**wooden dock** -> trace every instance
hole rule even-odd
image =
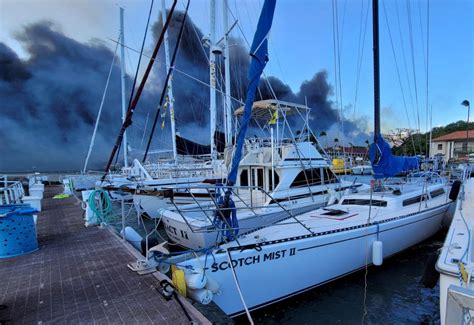
[[[85,228],[80,203],[74,198],[56,200],[51,197],[63,190],[61,186],[46,187],[43,203],[43,212],[39,214],[37,227],[39,247],[38,251],[19,257],[0,259],[0,305],[7,305],[6,309],[0,310],[0,323],[13,324],[78,323],[87,324],[130,323],[151,324],[190,324],[189,320],[176,300],[166,301],[156,289],[160,285],[155,274],[139,275],[128,269],[127,264],[137,258],[121,240],[109,230],[96,227]],[[190,303],[183,298],[184,306],[194,322],[202,324],[210,323]]]

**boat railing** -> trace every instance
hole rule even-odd
[[[145,165],[144,167],[150,175],[154,178],[178,178],[203,177],[208,177],[214,175],[218,172],[220,172],[220,166],[214,166],[200,162],[196,163],[188,163],[174,164],[170,163],[162,164]]]
[[[173,197],[177,190],[183,192],[183,187],[169,187],[165,189],[169,191],[167,196],[171,201],[174,206],[174,212],[178,213],[191,231],[198,233],[206,232],[233,231],[239,231],[240,235],[256,229],[254,225],[247,227],[238,224],[242,217],[249,218],[255,218],[258,222],[259,227],[263,227],[271,225],[263,218],[263,214],[272,212],[284,214],[279,220],[293,218],[299,223],[292,212],[286,208],[278,200],[274,200],[271,194],[262,188],[257,186],[235,186],[229,187],[221,185],[206,186],[201,185],[199,186],[191,186],[184,189],[189,194],[193,201],[191,204],[181,205],[176,204]],[[195,193],[203,194],[203,191],[208,194],[210,200],[206,201],[199,200]],[[225,205],[226,196],[230,198],[232,203]],[[200,221],[199,226],[196,226],[196,220]],[[269,202],[275,203],[269,208]],[[311,232],[306,226],[302,225],[306,229]]]
[[[21,199],[25,194],[22,183],[18,181],[12,181],[7,179],[9,178],[5,175],[0,177],[0,204],[14,204],[21,203]]]
[[[423,171],[425,172],[420,172],[410,173],[407,177],[407,182],[410,183],[428,182],[431,183],[446,183],[447,180],[446,177],[441,176],[438,172],[430,171]]]
[[[472,166],[469,164],[465,166],[462,171],[462,179],[463,181],[471,177],[472,170]]]

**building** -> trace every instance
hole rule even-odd
[[[469,153],[474,153],[474,130],[469,130],[468,132],[464,131],[457,131],[432,139],[430,151],[430,158],[438,154],[443,154],[446,161],[450,159],[457,159],[465,157]],[[468,134],[468,145],[466,149],[466,138]]]
[[[357,158],[358,157],[365,159],[364,160],[368,159],[368,147],[360,146],[344,147],[339,146],[335,147],[328,147],[324,149],[328,156],[332,158],[343,157],[349,157],[353,159]]]

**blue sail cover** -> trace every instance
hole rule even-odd
[[[229,172],[227,184],[231,186],[235,184],[242,153],[243,146],[248,126],[251,116],[252,108],[256,92],[260,79],[260,77],[268,60],[268,37],[272,23],[276,1],[277,0],[265,0],[259,19],[256,32],[253,41],[250,52],[251,57],[251,61],[248,75],[249,83],[247,90],[247,94],[244,109],[244,113],[241,119],[241,124],[236,139],[235,149],[230,172]]]
[[[381,135],[378,135],[375,143],[372,143],[369,150],[369,156],[374,173],[374,178],[378,179],[386,177],[393,177],[401,173],[419,169],[419,161],[417,157],[394,156],[391,151],[390,145],[385,141]]]

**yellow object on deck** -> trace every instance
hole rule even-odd
[[[53,199],[62,199],[70,197],[70,195],[68,194],[58,194],[54,196]]]
[[[340,158],[334,158],[332,161],[332,165],[331,167],[334,173],[337,174],[349,173],[350,175],[350,169],[346,168],[344,159]]]
[[[460,262],[458,262],[459,271],[461,275],[463,282],[467,284],[468,280],[468,274],[465,268],[464,263]]]
[[[183,296],[184,297],[186,297],[187,292],[185,279],[185,275],[183,270],[179,269],[174,265],[171,266],[172,277],[172,281],[179,294]]]

